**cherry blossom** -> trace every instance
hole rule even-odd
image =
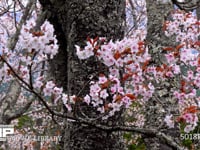
[[[125,38],[120,41],[113,42],[112,40],[108,42],[97,42],[96,40],[90,39],[86,42],[86,47],[93,47],[89,51],[93,52],[93,56],[95,57],[105,64],[109,69],[109,75],[100,74],[97,81],[91,81],[90,86],[90,92],[84,97],[84,101],[89,105],[90,104],[102,113],[105,111],[105,107],[109,106],[106,111],[110,110],[108,116],[105,116],[101,119],[105,119],[115,114],[116,111],[120,111],[124,107],[128,108],[134,100],[138,100],[138,102],[146,101],[151,98],[154,92],[155,88],[151,82],[145,83],[145,79],[142,77],[146,75],[146,71],[148,68],[148,62],[151,58],[148,53],[148,49],[145,48],[144,43],[138,39]],[[89,57],[85,57],[85,54],[82,55],[80,54],[85,52],[88,53],[88,49],[84,48],[81,51],[78,45],[76,50],[78,54],[77,54],[80,59],[86,59]],[[100,46],[95,43],[102,43]],[[97,50],[95,46],[99,46]]]
[[[197,126],[199,113],[198,110],[200,106],[200,100],[197,93],[200,89],[200,70],[199,45],[198,37],[200,36],[199,29],[200,21],[190,13],[186,13],[180,10],[175,10],[172,14],[171,19],[164,22],[164,31],[167,36],[176,36],[176,40],[179,44],[175,47],[163,47],[163,57],[165,58],[161,64],[151,64],[151,56],[147,47],[148,44],[144,41],[146,33],[146,30],[139,28],[133,31],[127,31],[128,37],[124,37],[122,40],[108,41],[104,38],[87,39],[85,48],[75,45],[77,55],[80,60],[84,60],[93,57],[101,63],[109,70],[104,74],[97,74],[94,79],[92,77],[88,88],[89,92],[82,97],[78,97],[75,95],[69,95],[65,93],[62,87],[57,87],[53,80],[48,80],[46,71],[48,64],[48,60],[53,58],[58,52],[58,43],[55,35],[53,26],[46,20],[39,31],[34,31],[36,11],[34,17],[27,21],[22,27],[18,42],[14,50],[9,49],[9,39],[16,31],[12,17],[8,15],[1,17],[2,22],[0,28],[1,33],[0,40],[2,44],[0,50],[0,54],[10,65],[17,74],[25,83],[19,82],[25,87],[29,85],[34,92],[38,92],[48,103],[50,99],[56,105],[61,101],[68,111],[72,111],[77,100],[93,107],[102,114],[102,119],[107,119],[113,116],[117,112],[125,108],[130,109],[132,104],[136,103],[142,105],[153,97],[160,82],[167,82],[171,79],[176,79],[177,83],[174,85],[172,93],[170,93],[178,104],[180,113],[178,117],[168,113],[163,120],[169,128],[174,128],[175,121],[176,122],[185,124],[184,132],[188,133],[194,130]],[[0,80],[1,84],[11,81],[15,78],[12,71],[5,63],[1,62],[0,71]],[[21,104],[27,101],[24,92],[19,96]],[[138,118],[142,118],[141,122],[136,125],[140,126],[144,125],[144,118],[141,113]],[[143,18],[139,24],[145,24],[146,20],[145,16],[139,16]],[[138,9],[146,11],[143,2]],[[36,107],[40,104],[35,101],[33,107]],[[33,117],[37,118],[38,116],[34,114]],[[7,24],[7,30],[5,27]]]
[[[175,124],[173,119],[173,115],[171,113],[170,115],[166,115],[164,120],[168,127],[170,128],[174,128],[174,124]]]

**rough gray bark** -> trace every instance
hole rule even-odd
[[[180,0],[182,1],[178,0],[172,0],[179,8],[187,11],[191,11],[195,9],[200,6],[200,0],[182,0],[184,1]]]
[[[197,19],[200,20],[200,5],[196,10]],[[200,40],[200,36],[199,35],[198,40]]]
[[[198,20],[200,20],[200,5],[196,10],[196,12]]]
[[[5,90],[6,94],[5,96],[0,98],[0,124],[9,124],[12,120],[17,118],[24,114],[30,106],[32,102],[30,101],[22,107],[23,106],[16,106],[21,90],[21,86],[19,82],[17,80],[13,79],[12,82],[9,83],[8,81],[7,86],[9,86],[8,90],[6,92]],[[16,43],[17,43],[22,26],[27,19],[31,13],[33,9],[34,0],[30,0],[32,1],[29,1],[23,13],[23,15],[15,34],[9,39],[8,46],[11,50],[15,49]],[[1,60],[0,67],[3,67],[3,62],[5,63],[3,59],[1,58],[0,58]],[[3,86],[2,85],[1,90],[3,89]],[[3,85],[2,82],[0,83]]]
[[[167,38],[164,34],[163,28],[163,24],[165,20],[169,14],[172,9],[173,11],[173,4],[169,1],[164,3],[160,1],[155,2],[155,0],[148,0],[146,1],[147,5],[147,14],[148,18],[147,31],[147,35],[146,40],[149,45],[149,49],[151,54],[153,54],[152,61],[151,63],[158,65],[158,66],[164,62],[162,51],[162,47],[169,46],[174,46],[177,44],[175,41],[174,37]],[[173,84],[175,84],[175,80],[177,79],[170,79],[166,82],[163,82],[158,85],[160,88],[156,90],[154,96],[150,99],[146,105],[147,110],[145,126],[151,128],[153,127],[159,131],[163,131],[174,138],[176,142],[178,142],[179,134],[178,129],[176,128],[172,130],[173,129],[166,129],[166,127],[163,121],[166,114],[166,111],[173,114],[178,113],[177,104],[176,100],[175,100],[171,97],[174,97],[169,93],[173,93]],[[172,148],[162,141],[156,138],[148,137],[146,136],[144,140],[146,145],[148,146],[148,150],[158,150],[162,149],[167,150],[172,150]]]
[[[6,96],[1,99],[0,104],[0,124],[9,124],[10,122],[9,116],[12,114],[11,112],[13,105],[11,104],[15,104],[21,91],[19,83],[15,81],[13,81],[10,85]]]
[[[57,37],[60,45],[59,52],[55,59],[50,63],[52,72],[57,84],[61,86],[71,95],[79,93],[79,96],[83,96],[87,92],[87,88],[80,93],[79,92],[83,87],[90,76],[95,72],[102,73],[103,71],[98,66],[98,62],[92,58],[86,61],[81,61],[76,57],[74,46],[76,44],[84,46],[83,40],[84,42],[88,36],[94,38],[97,36],[101,36],[115,39],[123,37],[124,5],[124,0],[73,0],[69,1],[61,0],[40,0],[44,11],[48,11],[49,16],[49,20],[54,26]],[[105,132],[86,125],[84,126],[76,122],[70,122],[66,120],[66,125],[64,137],[64,150],[74,150],[78,149],[85,150],[100,150],[104,149],[113,150],[111,149],[119,150],[124,149],[117,135]],[[160,0],[147,0],[148,32],[146,40],[153,55],[153,59],[152,63],[160,65],[163,61],[160,47],[165,46],[173,46],[177,45],[173,37],[166,38],[162,30],[162,25],[165,19],[173,8],[173,6],[170,0],[164,3]],[[165,130],[166,126],[162,124],[164,116],[166,115],[163,110],[169,110],[169,113],[178,113],[176,102],[168,92],[168,90],[173,91],[173,84],[175,84],[175,79],[170,79],[170,84],[164,83],[160,85],[162,95],[157,94],[158,98],[164,101],[164,103],[159,103],[155,97],[147,103],[146,123],[146,127],[153,128],[165,132],[174,137],[175,141],[179,142],[178,138],[179,134],[177,129],[171,130]],[[149,150],[161,150],[159,149],[171,150],[172,148],[162,141],[157,138],[155,138],[144,136],[146,145]],[[95,111],[88,111],[89,108],[81,104],[78,104],[78,111],[74,114],[83,117],[82,112],[88,117],[93,117],[96,115]],[[116,118],[112,118],[113,120],[103,123],[115,124]],[[155,54],[153,49],[157,49]]]
[[[199,21],[200,19],[200,0],[185,0],[182,2],[177,1],[179,0],[172,0],[174,3],[175,4],[181,9],[187,11],[192,11],[196,10],[196,14]],[[200,40],[200,37],[199,38]]]
[[[125,17],[125,0],[73,0],[69,1],[61,0],[54,1],[46,0],[40,0],[44,10],[48,10],[51,14],[49,20],[54,25],[55,31],[60,45],[59,52],[55,59],[51,62],[51,68],[54,77],[59,86],[63,86],[69,95],[77,95],[84,86],[89,79],[89,76],[94,73],[102,73],[107,72],[98,67],[98,62],[93,58],[86,61],[81,61],[76,57],[74,45],[76,44],[84,46],[84,42],[88,36],[94,38],[97,36],[102,37],[106,37],[114,39],[118,39],[123,37],[123,25]],[[113,134],[102,131],[97,129],[90,126],[83,126],[78,123],[74,122],[70,122],[66,120],[66,125],[64,137],[64,150],[101,150],[105,149],[114,150],[122,150],[123,146],[117,134]],[[74,113],[80,117],[80,112],[84,113],[89,117],[96,115],[95,111],[90,108],[80,104],[77,108],[82,110]],[[111,118],[114,119],[104,123],[114,124],[117,118]],[[88,90],[87,87],[84,91],[78,95],[83,97]],[[106,69],[103,65],[102,67]]]

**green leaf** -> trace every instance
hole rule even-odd
[[[188,69],[187,66],[183,65],[181,67],[180,65],[181,72],[185,77],[187,74]]]
[[[182,141],[182,144],[187,147],[190,148],[191,148],[191,147],[193,143],[190,139],[186,139]]]
[[[182,122],[180,122],[180,131],[183,135],[184,132],[185,134],[184,129],[186,127],[186,123]]]
[[[137,138],[137,140],[136,144],[132,144],[128,145],[128,150],[146,150],[146,147],[142,138]]]
[[[199,97],[200,97],[200,89],[197,89],[196,92],[196,96]]]
[[[132,144],[128,146],[128,150],[146,150],[146,147],[144,143],[139,143],[137,144]]]
[[[132,134],[130,133],[124,133],[123,137],[127,140],[131,140],[132,138]]]
[[[22,117],[18,118],[18,125],[16,127],[19,129],[21,129],[27,126],[29,126],[33,125],[33,121],[32,118],[27,115],[23,115],[25,116],[20,116]]]
[[[136,150],[136,145],[134,144],[132,144],[128,146],[128,150]]]

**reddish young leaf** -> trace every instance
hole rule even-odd
[[[137,56],[143,54],[145,51],[145,49],[141,48],[139,48],[138,52],[136,54]]]
[[[125,64],[129,65],[135,62],[132,60],[129,61]]]
[[[115,102],[117,102],[121,101],[122,97],[123,99],[122,95],[118,94],[117,96],[116,94]]]
[[[102,72],[101,74],[100,72],[99,77],[105,77],[105,76]]]
[[[165,70],[161,67],[156,67],[156,71],[159,72],[163,72]]]
[[[199,46],[200,46],[200,41],[197,41],[193,44]]]
[[[184,44],[179,44],[181,45],[176,46],[176,50],[180,50],[183,46],[184,48]]]
[[[143,41],[139,41],[141,42],[138,42],[139,47],[142,46],[146,45],[145,44],[145,42]]]
[[[180,56],[180,52],[179,51],[175,51],[177,52],[174,52],[174,57],[179,57]]]
[[[200,56],[198,59],[198,67],[200,67]]]
[[[7,75],[13,75],[13,71],[12,73],[11,69],[7,69]]]
[[[105,82],[106,83],[101,84],[101,88],[104,89],[108,88],[110,84],[110,81],[109,80]]]
[[[173,51],[175,49],[172,47],[166,47],[164,48],[163,49],[163,50],[168,51]]]
[[[200,25],[200,21],[196,21],[194,25],[198,25],[199,26]]]
[[[181,80],[181,86],[185,86],[186,85],[186,81],[185,80]]]
[[[93,48],[95,49],[93,50],[95,55],[99,55],[98,54],[97,52],[100,47],[101,46],[97,45]]]
[[[123,55],[128,54],[132,54],[131,51],[131,49],[130,48],[126,48],[121,54]]]
[[[37,32],[32,32],[33,36],[40,37],[38,36],[43,36],[45,34],[41,31],[35,31]]]
[[[76,102],[84,100],[83,99],[79,97],[73,97],[73,101]]]
[[[117,50],[114,55],[115,60],[118,60],[121,56],[120,52]]]
[[[186,82],[183,80],[181,80],[181,81],[180,85],[181,83],[180,91],[184,93],[186,92],[185,88]]]
[[[93,44],[93,43],[90,37],[88,35],[87,40],[89,42],[91,43],[89,44]]]
[[[186,122],[184,118],[181,116],[177,118],[177,122],[181,122],[185,123]]]
[[[146,70],[149,63],[149,60],[147,60],[147,61],[143,63],[142,70],[145,71]]]
[[[135,95],[131,94],[126,94],[124,95],[128,97],[132,100],[135,100],[136,99]]]
[[[167,20],[163,25],[162,30],[165,31],[166,31],[167,27],[168,27],[169,23]]]
[[[194,113],[198,112],[197,106],[191,106],[187,108],[185,108],[184,113]]]
[[[99,40],[99,39],[98,35],[93,41],[93,44]]]
[[[122,79],[122,82],[126,81],[127,79],[133,75],[132,73],[128,73],[124,75]]]
[[[108,104],[105,104],[104,107],[105,111],[108,111],[109,109],[109,108]]]
[[[164,70],[168,69],[168,66],[165,64],[161,65],[163,66]]]

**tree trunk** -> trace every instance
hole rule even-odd
[[[148,19],[147,28],[147,35],[146,40],[149,46],[149,50],[152,55],[152,63],[157,65],[158,66],[165,62],[163,58],[162,48],[160,47],[174,46],[177,44],[174,37],[169,37],[171,38],[166,37],[163,30],[163,24],[165,20],[169,14],[172,9],[173,11],[173,5],[170,1],[162,3],[164,2],[157,0],[155,3],[155,0],[148,0],[146,1],[147,9],[147,15]],[[154,128],[158,130],[158,131],[162,130],[163,131],[167,134],[173,137],[176,141],[177,143],[179,136],[179,131],[177,127],[174,129],[166,129],[166,125],[165,125],[164,121],[163,121],[167,111],[172,114],[178,113],[178,109],[176,100],[172,98],[174,96],[169,93],[173,93],[173,86],[172,86],[176,79],[170,79],[165,82],[159,83],[159,89],[156,89],[154,96],[156,95],[156,97],[153,97],[147,102],[146,107],[147,108],[146,113],[146,120],[145,124],[146,128]],[[144,140],[146,145],[148,148],[148,150],[172,150],[171,146],[170,148],[166,143],[164,143],[157,138],[148,137],[144,136]],[[163,94],[158,94],[161,93]]]
[[[196,9],[196,14],[199,21],[200,19],[200,6]]]
[[[40,0],[44,10],[49,11],[50,16],[49,20],[54,26],[56,35],[59,42],[59,52],[52,62],[50,62],[52,72],[57,84],[63,87],[69,95],[77,95],[89,79],[89,77],[95,73],[105,73],[107,72],[100,69],[98,63],[94,58],[84,61],[78,59],[75,53],[76,52],[74,46],[75,44],[83,46],[87,37],[93,38],[97,37],[106,37],[110,39],[117,39],[122,38],[124,34],[123,30],[123,26],[125,18],[125,0],[72,0],[68,1],[64,0]],[[92,127],[82,125],[78,123],[65,120],[64,147],[65,150],[113,150],[123,150],[123,145],[120,141],[120,136],[116,134],[110,134]],[[83,113],[87,115],[87,117],[95,117],[96,113],[92,108],[87,107],[82,104],[77,109],[82,110],[74,113],[80,117],[80,114]],[[116,124],[116,117],[103,123]],[[88,86],[78,95],[80,96],[84,96],[88,90]],[[106,69],[105,66],[102,67]]]
[[[200,20],[200,6],[198,6],[196,10],[197,19]],[[198,38],[199,42],[200,40],[200,35]],[[199,28],[199,30],[200,30],[200,29]]]

